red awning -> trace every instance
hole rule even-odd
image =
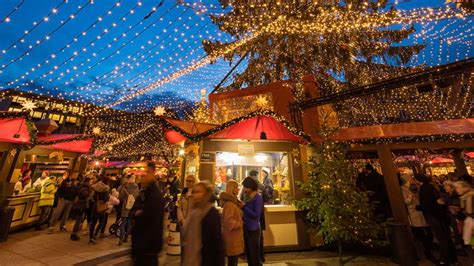
[[[170,144],[174,144],[178,143],[182,141],[188,140],[188,137],[191,136],[197,135],[208,130],[215,128],[217,125],[212,124],[195,122],[191,121],[185,121],[167,118],[165,118],[164,130],[165,136],[167,140]]]
[[[27,123],[26,119],[22,117],[16,118],[4,118],[0,119],[0,142],[6,142],[20,144],[31,144],[30,139],[30,135],[27,128]]]
[[[92,146],[92,138],[80,139],[74,139],[83,135],[79,134],[50,134],[52,135],[38,136],[38,142],[43,142],[62,141],[54,144],[40,145],[40,147],[48,149],[54,149],[74,152],[81,153],[89,153]],[[70,139],[70,141],[67,140]]]
[[[195,122],[191,121],[186,121],[171,119],[167,118],[166,121],[170,123],[172,125],[191,135],[194,135],[199,134],[208,130],[215,128],[217,125],[212,124]]]
[[[167,140],[170,144],[175,144],[185,140],[187,140],[187,138],[178,132],[174,130],[165,130],[165,132],[164,133]]]
[[[432,159],[430,162],[434,164],[450,163],[451,163],[455,162],[451,159],[439,157],[435,157],[437,158]]]
[[[266,132],[266,140],[290,141],[295,142],[306,142],[303,138],[294,134],[281,123],[272,117],[268,116],[260,115],[243,120],[220,131],[209,136],[208,139],[232,139],[255,140],[261,140],[261,132]]]

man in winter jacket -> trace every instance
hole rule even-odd
[[[143,188],[138,197],[132,210],[132,217],[136,220],[132,229],[132,255],[135,265],[158,265],[158,254],[162,248],[163,228],[164,201],[163,196],[154,175],[156,167],[153,163],[149,163],[146,175],[141,180]]]
[[[36,230],[41,230],[44,223],[46,223],[49,216],[51,212],[54,201],[55,194],[57,190],[56,185],[56,176],[53,176],[45,178],[44,183],[41,188],[40,201],[39,199],[38,206],[40,210],[40,217],[38,223],[36,227]]]
[[[88,208],[89,200],[92,194],[90,184],[91,178],[85,178],[83,182],[79,188],[77,199],[74,204],[72,211],[72,216],[75,221],[72,233],[70,239],[77,242],[80,238],[77,234],[81,228],[83,219],[85,212]]]
[[[58,203],[49,222],[49,233],[54,233],[54,227],[60,216],[62,216],[60,225],[59,230],[64,232],[66,231],[65,224],[69,216],[72,207],[77,196],[78,191],[78,187],[73,185],[72,178],[66,177],[61,183],[57,192],[58,199]]]

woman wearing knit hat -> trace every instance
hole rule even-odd
[[[262,213],[263,209],[263,200],[262,196],[258,192],[258,184],[256,180],[250,177],[246,177],[243,182],[244,190],[247,200],[243,208],[244,214],[244,233],[245,251],[247,258],[248,265],[253,266],[258,266],[262,265],[260,257],[260,217]]]

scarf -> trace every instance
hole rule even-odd
[[[183,260],[181,265],[186,266],[201,266],[202,232],[202,221],[213,206],[210,202],[201,207],[197,207],[192,210],[188,215],[184,223],[182,231],[183,233],[183,247],[184,253]]]

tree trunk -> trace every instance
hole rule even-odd
[[[338,249],[339,261],[339,265],[341,266],[345,263],[343,263],[342,252],[342,242],[339,238],[338,243]]]

